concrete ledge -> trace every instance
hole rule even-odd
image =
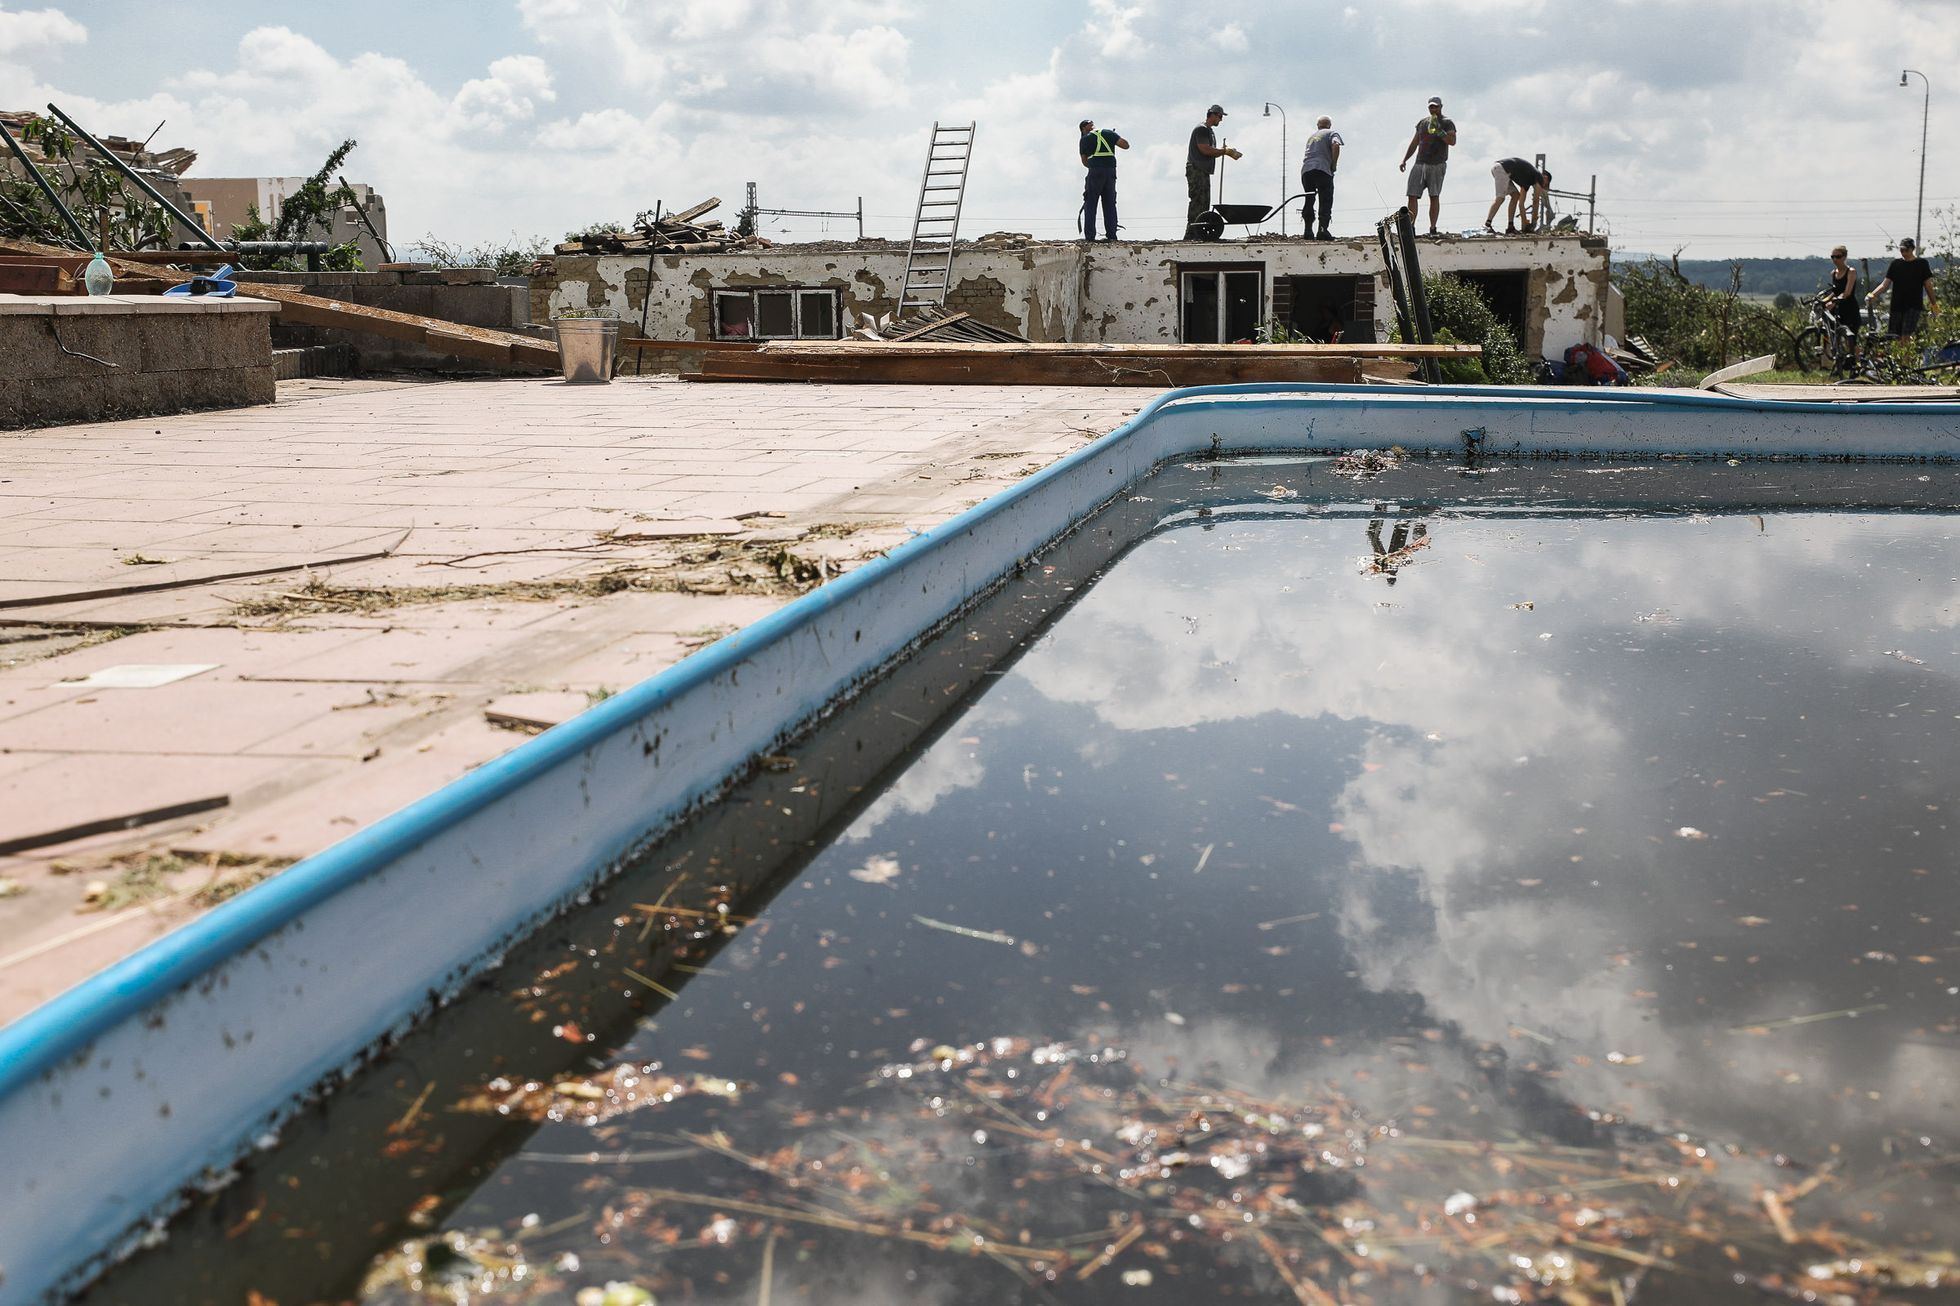
[[[276,314],[280,308],[275,302],[239,297],[222,298],[206,297],[112,294],[103,296],[0,295],[0,316],[137,316],[156,315],[173,316],[233,314]]]
[[[505,946],[566,907],[777,746],[1005,579],[1016,567],[1164,461],[1206,451],[1329,450],[1367,445],[1530,454],[1680,453],[1950,459],[1960,452],[1960,405],[1841,406],[1754,403],[1712,396],[1545,390],[1241,387],[1168,392],[1122,428],[1004,492],[245,893],[0,1032],[0,1210],[0,1302],[26,1301],[71,1285],[123,1248],[201,1176],[220,1173],[321,1089],[499,959]]]
[[[272,402],[276,396],[269,327],[279,305],[261,300],[112,295],[98,297],[0,296],[0,356],[7,364],[0,376],[0,428],[101,420]]]

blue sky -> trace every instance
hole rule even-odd
[[[1316,113],[1329,113],[1348,141],[1336,193],[1337,230],[1360,233],[1400,194],[1396,164],[1428,94],[1443,94],[1461,140],[1445,193],[1444,226],[1461,230],[1482,222],[1494,158],[1546,152],[1564,188],[1598,175],[1602,216],[1619,248],[1686,251],[1691,256],[1816,254],[1840,239],[1871,256],[1914,227],[1921,93],[1896,86],[1901,65],[1926,69],[1935,84],[1927,208],[1960,203],[1959,95],[1960,0],[1667,0],[1373,0],[1366,4],[1255,1],[1207,8],[1161,0],[978,3],[974,0],[720,0],[709,6],[626,0],[360,0],[225,10],[173,0],[0,0],[0,108],[36,107],[51,97],[101,131],[142,137],[164,119],[157,143],[198,148],[202,176],[305,173],[343,136],[361,140],[347,171],[383,191],[397,242],[428,233],[462,244],[546,234],[720,194],[731,211],[754,179],[767,206],[848,209],[863,195],[873,234],[903,235],[933,119],[980,122],[964,230],[1070,235],[1081,192],[1073,123],[1086,113],[1130,138],[1118,185],[1126,236],[1162,238],[1182,228],[1184,139],[1210,100],[1229,107],[1224,135],[1248,156],[1225,171],[1226,198],[1267,203],[1297,189],[1298,151]],[[804,221],[777,225],[784,238],[847,234]]]

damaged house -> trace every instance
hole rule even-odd
[[[997,234],[958,244],[945,309],[1038,343],[1214,344],[1245,340],[1277,323],[1303,339],[1355,343],[1390,340],[1396,315],[1381,255],[1373,237],[1324,242],[1259,236],[1237,241],[1133,241],[1094,245]],[[583,309],[619,319],[626,334],[677,341],[838,339],[895,311],[907,261],[904,241],[869,240],[791,245],[716,241],[707,249],[559,253],[533,282],[534,318]],[[1477,287],[1529,356],[1556,356],[1571,345],[1620,334],[1606,238],[1579,233],[1422,242],[1423,271],[1451,274]]]

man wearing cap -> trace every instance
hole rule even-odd
[[[1199,218],[1211,208],[1211,179],[1218,157],[1226,156],[1236,160],[1242,158],[1241,152],[1231,147],[1220,148],[1217,144],[1215,130],[1227,112],[1217,103],[1209,107],[1204,122],[1194,128],[1191,134],[1186,167],[1188,201],[1186,239],[1192,238]]]
[[[1889,287],[1892,291],[1888,324],[1889,333],[1897,338],[1917,334],[1926,307],[1938,310],[1932,287],[1933,271],[1930,263],[1917,255],[1915,241],[1908,236],[1898,242],[1899,257],[1889,264],[1885,276],[1867,297],[1868,304]]]
[[[1083,119],[1080,124],[1079,156],[1086,171],[1082,227],[1085,240],[1091,242],[1096,240],[1097,209],[1100,204],[1106,241],[1115,241],[1117,237],[1115,148],[1128,149],[1130,144],[1117,132],[1109,129],[1097,130],[1092,119]]]
[[[1436,236],[1440,206],[1440,197],[1450,147],[1456,144],[1456,126],[1452,120],[1443,116],[1441,97],[1430,97],[1426,117],[1417,124],[1400,168],[1408,174],[1407,205],[1411,220],[1417,216],[1420,195],[1426,190],[1429,194],[1429,235]],[[1410,170],[1409,159],[1415,157],[1415,167]]]

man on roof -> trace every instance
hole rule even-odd
[[[1227,115],[1221,105],[1214,103],[1209,108],[1203,122],[1192,130],[1188,151],[1186,171],[1188,198],[1186,239],[1194,238],[1199,218],[1211,208],[1211,181],[1219,156],[1241,159],[1243,154],[1235,148],[1218,146],[1215,129]]]
[[[1497,190],[1483,226],[1486,232],[1497,235],[1492,222],[1498,210],[1508,201],[1507,228],[1503,234],[1514,235],[1532,231],[1543,224],[1552,174],[1521,158],[1511,157],[1497,161],[1490,171]]]
[[[1085,241],[1096,241],[1098,206],[1101,211],[1106,241],[1116,241],[1118,229],[1116,201],[1116,149],[1129,149],[1129,142],[1113,129],[1097,130],[1093,120],[1086,118],[1079,123],[1079,156],[1085,171],[1082,229]]]
[[[1457,143],[1456,124],[1443,115],[1443,103],[1439,97],[1430,97],[1425,118],[1418,122],[1400,167],[1408,176],[1406,191],[1408,212],[1412,220],[1417,216],[1420,197],[1426,190],[1429,195],[1429,235],[1437,236],[1441,193],[1450,148]],[[1416,159],[1414,169],[1409,166],[1411,155]]]

